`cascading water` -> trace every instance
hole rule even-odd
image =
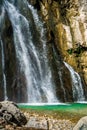
[[[47,58],[46,53],[46,39],[43,39],[45,33],[44,30],[43,25],[40,21],[38,17],[37,13],[29,4],[28,6],[29,10],[25,10],[27,11],[31,10],[34,18],[34,24],[38,27],[35,27],[39,29],[37,31],[39,35],[39,43],[40,41],[43,47],[41,49],[37,49],[39,48],[35,46],[36,42],[35,44],[32,39],[31,26],[31,22],[27,20],[27,18],[20,13],[20,10],[17,10],[16,6],[13,4],[14,2],[11,3],[6,0],[4,0],[4,7],[6,11],[7,12],[13,27],[14,42],[16,53],[17,58],[19,62],[21,72],[25,75],[26,84],[27,88],[27,95],[28,97],[27,102],[31,103],[38,102],[58,102],[58,100],[55,95],[55,91],[54,87],[55,87],[52,81],[52,76],[51,72]],[[27,4],[28,4],[26,1],[24,2]],[[33,12],[34,10],[34,14]],[[36,21],[35,19],[36,17]]]
[[[7,93],[6,84],[6,80],[5,69],[4,56],[4,52],[2,40],[0,40],[2,53],[2,65],[3,77],[3,81],[4,93],[4,100],[8,100]]]
[[[18,102],[35,103],[58,103],[60,98],[60,101],[64,102],[71,101],[84,101],[85,99],[84,92],[79,74],[74,71],[72,67],[65,62],[63,65],[63,61],[58,51],[52,41],[48,43],[47,44],[46,35],[46,30],[44,27],[44,23],[42,23],[38,14],[37,10],[32,7],[27,1],[28,0],[3,0],[0,4],[2,5],[0,16],[0,44],[1,50],[0,57],[2,57],[2,70],[4,95],[4,99],[7,100],[11,100],[11,99]],[[8,34],[7,36],[7,32],[13,33],[12,34]],[[11,71],[7,69],[12,67]],[[14,74],[13,70],[14,68],[16,72]],[[68,81],[70,76],[70,80],[67,84],[67,79]],[[11,77],[11,82],[8,83],[8,82]],[[6,38],[5,40],[4,34],[6,34]],[[68,78],[66,79],[65,77],[67,74]],[[13,63],[13,56],[15,61]],[[6,23],[4,25],[4,19]],[[0,88],[0,91],[2,91],[2,88]],[[8,54],[9,49],[10,53]],[[16,53],[16,58],[15,55],[15,51]],[[73,92],[73,96],[72,98],[72,94]],[[3,99],[3,95],[2,93],[2,97]],[[72,79],[72,84],[71,82]]]
[[[62,74],[60,70],[59,73],[58,71],[60,81],[61,87],[63,91],[64,95],[64,100],[67,101],[66,97],[67,95],[66,94],[64,85],[62,79]]]
[[[65,62],[64,63],[66,67],[67,67],[70,72],[72,83],[72,88],[74,101],[85,101],[84,93],[83,86],[82,87],[81,79],[78,73],[74,71],[74,70],[70,65]]]
[[[3,81],[4,95],[4,100],[7,100],[8,99],[7,95],[6,82],[5,68],[5,61],[4,50],[3,43],[1,37],[1,31],[0,33],[0,42],[1,48],[2,62],[2,69]],[[1,8],[0,22],[0,27],[4,26],[3,25],[4,19],[4,12],[5,14],[4,9],[5,8]]]

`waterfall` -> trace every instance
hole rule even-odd
[[[29,3],[27,0],[3,0],[0,4],[1,9],[0,10],[0,43],[1,51],[0,55],[1,59],[2,66],[1,64],[2,69],[0,72],[0,76],[4,77],[3,78],[4,99],[7,100],[13,100],[18,102],[31,103],[57,103],[61,101],[62,102],[77,101],[84,101],[85,99],[84,92],[82,84],[81,79],[78,73],[74,71],[74,69],[69,65],[65,61],[63,65],[63,60],[60,54],[60,52],[56,47],[53,40],[54,36],[51,34],[49,35],[52,35],[52,40],[51,38],[49,42],[46,37],[47,31],[45,27],[45,23],[42,22],[37,10],[31,5]],[[2,92],[2,88],[0,88],[0,92]],[[3,99],[3,95],[2,93],[1,99]],[[11,71],[8,69],[11,68]],[[73,96],[72,98],[72,94],[73,92]],[[65,77],[68,76],[68,78]],[[11,79],[11,81],[8,80]],[[70,81],[69,79],[70,76]]]
[[[67,101],[66,97],[66,93],[62,79],[62,74],[60,70],[59,73],[58,71],[60,81],[61,87],[63,91],[64,95],[64,100]]]
[[[4,95],[4,100],[7,100],[8,99],[7,95],[6,82],[5,68],[5,61],[4,50],[3,43],[1,37],[1,29],[0,31],[0,40],[1,48],[2,62],[2,71],[3,81]],[[4,12],[5,14],[4,8],[1,8],[0,22],[0,27],[4,26],[3,25],[4,19]]]
[[[3,77],[3,81],[4,93],[4,100],[7,100],[8,99],[7,95],[6,82],[5,67],[4,58],[5,58],[4,55],[4,51],[2,39],[1,41],[0,39],[1,47],[2,53],[1,51],[2,55],[2,65]]]
[[[78,73],[74,71],[74,70],[70,65],[65,62],[64,63],[65,65],[68,69],[70,73],[72,82],[72,86],[73,96],[74,101],[85,101],[84,92],[82,84],[81,79]]]
[[[55,86],[52,80],[52,75],[51,71],[47,57],[46,44],[46,40],[44,36],[45,35],[45,31],[43,25],[43,24],[39,19],[38,15],[36,11],[32,6],[28,5],[28,9],[25,11],[31,14],[32,14],[33,21],[36,28],[36,33],[40,34],[39,35],[38,42],[34,41],[33,38],[34,37],[31,30],[31,24],[32,22],[25,17],[17,7],[13,4],[14,2],[11,3],[6,0],[4,0],[4,7],[10,19],[13,29],[14,43],[16,52],[16,56],[19,63],[21,73],[25,76],[27,91],[27,97],[28,97],[27,101],[28,103],[41,102],[49,102],[47,103],[54,102],[58,102],[58,100],[55,93]],[[41,44],[42,48],[41,49],[37,47],[37,44]],[[24,2],[27,4],[28,4],[26,1]]]

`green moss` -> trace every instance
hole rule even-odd
[[[68,49],[67,52],[71,55],[73,53],[73,49],[71,48],[72,49]]]
[[[68,54],[70,54],[70,55],[74,53],[75,54],[77,55],[75,56],[81,56],[79,55],[85,51],[87,51],[87,47],[82,47],[84,46],[80,45],[79,46],[75,48],[71,48],[67,50]]]

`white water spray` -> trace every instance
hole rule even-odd
[[[5,61],[4,50],[3,43],[0,35],[0,40],[1,48],[2,62],[2,69],[3,81],[4,95],[4,100],[8,100],[7,94],[6,81],[5,68]],[[4,19],[4,12],[5,14],[4,8],[1,8],[2,11],[0,17],[0,27],[4,26],[3,25]],[[1,33],[1,32],[0,31],[0,33]]]
[[[5,0],[4,2],[4,6],[6,10],[7,11],[12,24],[14,37],[14,41],[17,58],[19,62],[19,64],[21,68],[21,72],[24,73],[26,82],[27,90],[28,100],[26,101],[30,103],[39,102],[58,102],[58,101],[55,95],[55,89],[53,89],[52,78],[51,71],[49,67],[48,66],[48,61],[46,55],[47,52],[46,51],[44,47],[46,45],[45,41],[47,40],[41,38],[45,35],[44,34],[43,24],[40,22],[37,14],[36,11],[33,10],[35,9],[28,7],[32,10],[32,13],[36,26],[40,28],[40,38],[39,38],[42,43],[43,47],[43,51],[41,52],[37,51],[36,47],[33,45],[36,43],[33,43],[32,38],[32,36],[30,28],[30,23],[27,19],[27,18],[22,15],[16,8],[14,5],[9,2]],[[42,59],[43,61],[45,70],[43,71],[42,61],[39,60]],[[35,22],[35,17],[37,20]],[[43,54],[43,60],[42,57],[41,57]],[[37,21],[38,21],[39,21],[38,23],[37,25]],[[33,61],[34,59],[35,63]],[[32,58],[33,56],[33,60]],[[34,14],[33,12],[34,11]]]
[[[72,88],[74,101],[84,101],[85,100],[83,88],[81,81],[81,79],[78,73],[74,71],[74,70],[70,65],[65,62],[64,63],[65,65],[68,69],[70,73],[72,82]]]

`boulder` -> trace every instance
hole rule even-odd
[[[74,130],[87,130],[87,116],[83,117],[78,121],[78,122],[73,129]]]
[[[5,102],[0,102],[0,125],[1,125],[5,124],[3,125],[10,124],[20,126],[25,125],[27,122],[27,120],[23,113],[19,110],[18,106],[14,103],[9,101],[3,101]]]
[[[39,129],[44,130],[48,130],[48,123],[46,119],[45,118],[39,119],[41,118],[31,117],[30,118],[28,122],[27,121],[26,127],[33,128],[35,128],[39,130]]]

